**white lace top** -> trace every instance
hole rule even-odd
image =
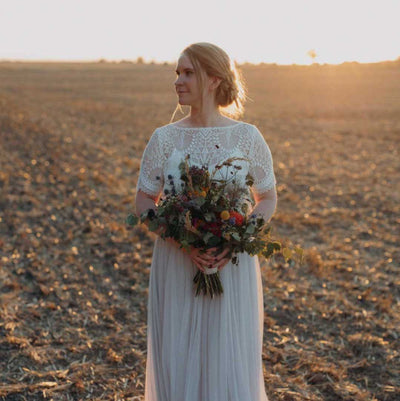
[[[250,161],[235,161],[233,165],[241,165],[241,169],[236,171],[236,184],[245,186],[245,180],[247,173],[251,174],[254,180],[252,188],[253,193],[260,194],[273,188],[276,183],[273,167],[273,162],[270,150],[264,138],[256,126],[242,121],[229,126],[221,127],[198,127],[194,128],[182,127],[170,124],[155,129],[143,153],[137,187],[137,191],[141,190],[149,195],[156,196],[170,192],[173,186],[178,190],[181,184],[179,165],[186,155],[190,153],[190,165],[207,166],[210,172],[214,170],[215,165],[219,164],[229,158],[234,157],[245,157]],[[226,178],[234,166],[221,168],[215,176],[217,178]]]

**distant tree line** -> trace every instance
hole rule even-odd
[[[102,58],[98,60],[98,63],[112,63],[127,64],[146,65],[150,64],[151,65],[160,64],[164,65],[168,65],[168,62],[163,62],[159,63],[153,60],[149,61],[151,62],[146,62],[143,57],[139,56],[136,60],[131,60],[123,59],[119,61],[115,61],[109,60]]]
[[[168,67],[169,63],[165,61],[160,63],[153,60],[146,62],[143,57],[139,56],[134,60],[129,60],[123,59],[119,61],[113,61],[102,58],[98,60],[98,63],[114,63],[125,64],[148,65],[163,65]],[[398,65],[400,64],[400,55],[394,60],[390,60],[372,63],[360,63],[356,61],[351,61],[343,62],[342,65],[347,65],[370,64],[393,65],[393,64]],[[241,66],[246,67],[256,66],[273,67],[278,67],[278,63],[269,63],[261,62],[256,64],[248,62],[240,63]],[[320,65],[314,61],[318,56],[317,52],[313,48],[306,53],[312,60],[312,64],[315,65],[315,64]],[[296,66],[295,62],[292,66]],[[328,62],[324,64],[329,65]]]

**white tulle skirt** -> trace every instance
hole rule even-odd
[[[194,297],[193,278],[197,272],[197,268],[186,253],[158,237],[155,242],[150,275],[148,309],[147,355],[145,390],[145,401],[268,401],[264,384],[262,365],[263,316],[263,296],[261,275],[258,256],[251,257],[247,254],[239,254],[239,266],[228,263],[219,274],[225,293],[212,299],[202,295]]]

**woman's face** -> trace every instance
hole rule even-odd
[[[179,99],[179,104],[184,105],[189,105],[191,106],[199,104],[201,99],[201,94],[199,86],[197,80],[197,75],[199,72],[195,70],[190,60],[187,56],[183,54],[179,59],[177,65],[176,70],[177,78],[174,84],[175,84],[176,91]]]

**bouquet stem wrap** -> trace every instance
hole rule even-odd
[[[217,267],[213,267],[209,268],[205,267],[205,269],[204,274],[209,275],[214,274],[218,272],[218,268]]]

